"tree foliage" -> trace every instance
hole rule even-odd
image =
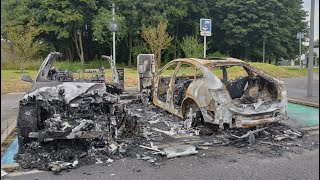
[[[30,60],[35,57],[38,52],[40,48],[41,43],[34,38],[40,33],[40,32],[38,28],[34,27],[33,22],[32,20],[31,22],[30,22],[24,26],[20,25],[14,26],[7,26],[5,30],[7,31],[6,35],[9,40],[10,38],[10,42],[14,52],[17,54],[20,59],[20,61],[23,60]]]
[[[304,32],[308,38],[308,25],[305,20],[306,14],[302,7],[303,0],[217,0],[213,1],[201,0],[163,0],[159,1],[153,0],[140,1],[136,0],[71,0],[7,0],[1,2],[1,36],[8,39],[9,28],[18,29],[24,27],[33,20],[33,27],[39,30],[39,34],[34,36],[34,42],[41,40],[49,46],[65,54],[65,58],[74,60],[79,59],[89,61],[106,53],[105,51],[112,48],[111,38],[113,34],[107,29],[111,16],[111,3],[114,2],[116,6],[116,17],[120,24],[120,31],[116,32],[117,44],[117,62],[124,62],[130,65],[135,62],[137,54],[147,52],[147,47],[151,48],[143,36],[141,28],[152,27],[162,21],[167,21],[166,28],[167,35],[174,38],[166,45],[167,51],[161,50],[158,62],[165,62],[186,55],[185,50],[181,44],[186,43],[186,38],[192,36],[202,42],[202,38],[199,34],[199,18],[212,18],[212,36],[207,38],[208,47],[207,53],[219,52],[238,58],[254,61],[261,61],[263,41],[265,39],[266,59],[270,62],[281,58],[292,59],[298,56],[299,46],[296,36],[297,32]],[[48,50],[52,48],[43,48]]]
[[[187,36],[183,38],[181,45],[180,45],[185,55],[185,57],[194,58],[201,58],[203,55],[203,46],[199,41],[197,37],[193,36]]]
[[[172,37],[166,32],[167,26],[167,22],[165,22],[161,21],[161,22],[156,25],[158,26],[151,26],[147,27],[143,25],[141,29],[141,35],[148,45],[151,51],[155,56],[156,61],[159,68],[161,61],[161,56],[165,49],[169,46],[171,41],[172,41],[173,37]]]

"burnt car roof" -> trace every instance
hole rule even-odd
[[[209,59],[191,58],[182,58],[173,60],[175,62],[187,62],[192,64],[196,63],[204,65],[209,65],[216,66],[229,64],[233,64],[237,65],[242,64],[247,64],[247,63],[241,60],[234,58],[215,58]]]

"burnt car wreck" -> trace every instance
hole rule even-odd
[[[222,129],[225,127],[234,128],[260,126],[273,122],[287,119],[287,97],[284,82],[263,71],[240,60],[232,58],[207,60],[191,58],[189,59],[178,59],[170,62],[161,69],[154,77],[154,83],[152,88],[153,94],[152,98],[155,105],[168,111],[184,119],[191,115],[193,119],[192,124],[194,126],[205,123],[217,125]],[[244,77],[231,77],[229,73],[232,68],[242,74]],[[168,77],[167,72],[172,72]]]
[[[140,95],[133,99],[121,99],[122,89],[118,89],[115,67],[110,60],[114,82],[108,84],[104,79],[104,73],[89,80],[75,79],[72,74],[50,72],[53,59],[61,56],[61,53],[51,53],[45,60],[30,91],[21,99],[18,120],[19,152],[17,156],[17,162],[24,168],[34,168],[59,172],[65,169],[71,169],[83,164],[93,164],[110,163],[115,159],[120,159],[125,156],[147,161],[157,165],[161,164],[163,157],[170,158],[196,154],[201,150],[207,150],[211,148],[238,147],[249,146],[254,149],[263,146],[267,146],[270,153],[283,152],[277,147],[284,146],[287,141],[292,141],[303,136],[303,133],[277,122],[287,119],[287,100],[285,87],[283,82],[264,72],[242,61],[235,59],[204,60],[200,59],[180,59],[171,61],[155,74],[153,67],[154,62],[144,63],[152,68],[139,67],[140,78]],[[235,77],[228,71],[235,67],[244,77]],[[310,148],[309,144],[302,144],[301,147]]]
[[[61,149],[65,149],[59,145],[87,151],[100,147],[104,147],[103,152],[107,154],[114,154],[120,146],[113,140],[126,136],[134,131],[136,124],[136,118],[132,116],[126,110],[123,103],[120,102],[120,95],[123,91],[121,87],[115,65],[109,59],[113,77],[112,83],[106,81],[105,76],[105,70],[102,68],[88,79],[80,78],[74,78],[72,72],[56,70],[53,66],[54,59],[61,57],[61,53],[55,52],[49,54],[42,64],[34,81],[28,76],[24,75],[22,79],[33,83],[31,88],[20,101],[19,112],[17,121],[19,149],[17,160],[23,168],[38,168],[48,170],[52,168],[57,171],[69,167],[76,167],[79,157],[69,154],[61,155],[61,151],[57,151],[60,155],[53,153],[51,156],[47,151],[53,151],[54,147]],[[44,152],[46,154],[42,157],[40,152]],[[73,160],[73,163],[65,162]],[[36,151],[38,155],[34,154]]]
[[[17,125],[19,129],[19,135],[20,151],[23,151],[25,143],[29,142],[33,139],[37,139],[41,141],[50,141],[54,139],[94,138],[99,137],[104,133],[114,134],[115,129],[119,128],[119,121],[123,121],[124,117],[118,117],[124,115],[123,109],[119,103],[119,98],[118,94],[122,94],[122,89],[119,89],[118,78],[115,70],[115,66],[111,63],[111,67],[113,70],[114,83],[107,83],[104,76],[104,69],[100,69],[101,73],[93,75],[90,79],[78,78],[73,78],[73,73],[66,71],[59,71],[52,68],[54,60],[62,55],[56,51],[48,55],[41,66],[34,82],[33,82],[29,76],[23,76],[23,79],[33,83],[32,87],[20,102],[20,105]],[[97,123],[99,120],[101,124]]]

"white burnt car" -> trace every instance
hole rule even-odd
[[[277,121],[287,119],[287,93],[285,87],[284,82],[265,72],[243,61],[232,58],[198,59],[192,58],[187,58],[183,59],[177,59],[172,61],[167,64],[154,75],[152,90],[152,100],[155,105],[162,108],[171,113],[185,119],[190,115],[193,119],[193,127],[205,123],[209,123],[217,125],[221,128],[227,127],[231,128],[238,127],[243,127],[262,126],[268,123]]]
[[[123,91],[116,82],[108,83],[104,77],[105,72],[102,67],[98,73],[92,75],[90,79],[78,78],[74,78],[72,72],[58,70],[53,68],[53,61],[63,55],[58,52],[51,52],[43,62],[34,81],[28,76],[24,75],[21,79],[33,83],[31,88],[20,101],[19,112],[17,123],[18,130],[19,151],[23,150],[25,145],[29,142],[34,140],[45,141],[51,141],[55,139],[96,138],[101,136],[106,133],[112,134],[124,120],[123,107],[118,103],[119,99],[119,95]],[[113,74],[115,80],[118,75],[114,65],[109,60]]]

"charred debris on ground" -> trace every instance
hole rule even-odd
[[[42,127],[42,131],[30,133],[24,144],[20,144],[19,154],[15,157],[22,168],[34,168],[42,170],[50,170],[57,173],[83,165],[92,164],[110,164],[115,160],[125,157],[129,157],[147,161],[155,165],[159,165],[168,158],[172,158],[196,154],[200,151],[206,151],[218,148],[236,148],[239,153],[253,152],[267,156],[274,157],[280,156],[285,152],[300,152],[299,149],[312,149],[318,146],[318,142],[295,141],[302,138],[304,134],[286,125],[279,123],[273,123],[261,128],[241,129],[228,129],[220,130],[207,123],[197,127],[192,127],[188,119],[183,121],[178,117],[168,113],[161,109],[154,106],[143,96],[138,100],[120,100],[119,96],[107,93],[95,92],[85,93],[69,101],[62,94],[63,88],[59,89],[44,90],[52,93],[43,93],[39,90],[36,94],[24,97],[25,104],[37,104],[36,108],[43,108],[43,114],[37,114],[33,106],[25,106],[30,114],[42,118],[38,125]]]

